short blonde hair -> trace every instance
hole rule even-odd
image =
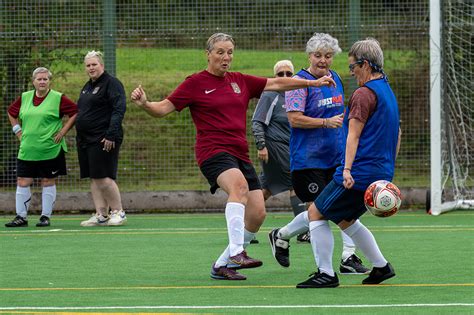
[[[103,53],[99,51],[91,50],[93,51],[89,51],[84,58],[84,62],[87,60],[85,59],[93,58],[97,58],[100,64],[104,65],[103,57]]]
[[[276,75],[279,69],[283,67],[287,67],[290,68],[292,73],[294,73],[294,67],[291,61],[289,60],[281,60],[275,63],[273,71],[274,71],[274,75]]]
[[[215,43],[221,41],[230,41],[235,47],[235,43],[231,35],[230,35],[223,33],[216,33],[212,35],[211,35],[207,41],[206,45],[206,49],[209,53],[210,52],[213,50],[214,46]]]

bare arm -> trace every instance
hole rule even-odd
[[[59,143],[61,140],[67,133],[72,127],[74,125],[77,115],[77,113],[70,117],[69,117],[67,121],[63,126],[59,132],[55,135],[54,139],[55,143]]]
[[[16,125],[20,125],[19,119],[12,116],[7,112],[8,117],[10,122],[12,126],[12,127]],[[21,139],[22,132],[21,129],[15,134],[20,141]]]
[[[346,189],[349,189],[353,187],[354,183],[351,173],[351,168],[357,152],[360,136],[365,125],[365,124],[357,119],[351,119],[349,122],[349,127],[346,145],[345,156],[345,163],[343,173],[343,184]]]
[[[291,126],[293,128],[311,129],[316,128],[337,128],[342,126],[343,120],[343,114],[336,115],[332,117],[328,118],[316,118],[305,116],[303,112],[296,111],[292,111],[287,113],[288,119]]]
[[[154,117],[163,117],[176,110],[176,109],[172,102],[167,99],[157,102],[152,102],[147,100],[146,94],[141,85],[131,92],[131,97],[132,101],[141,108],[145,110],[148,114]]]
[[[334,86],[336,85],[333,79],[326,76],[324,76],[316,80],[309,80],[293,78],[284,77],[272,78],[267,79],[266,85],[264,89],[266,91],[270,90],[273,91],[285,91],[303,88],[309,87]]]
[[[400,127],[399,129],[398,140],[397,144],[396,153],[396,158],[397,158],[399,153],[401,142],[401,136],[402,132]]]

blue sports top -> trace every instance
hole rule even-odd
[[[309,129],[299,128],[291,128],[290,147],[290,165],[291,171],[306,169],[327,169],[339,166],[343,149],[342,132],[342,128],[330,129],[332,128],[313,128]],[[336,83],[336,87],[308,87],[305,110],[303,115],[314,118],[329,118],[344,112],[344,92],[342,82],[340,78],[336,72],[330,70],[332,77]],[[315,76],[303,69],[297,73],[297,76],[310,80],[316,80]]]
[[[394,173],[396,154],[396,150],[399,133],[399,114],[397,100],[385,76],[381,78],[369,81],[364,86],[375,92],[377,99],[376,109],[368,119],[361,133],[355,158],[352,165],[351,174],[355,182],[353,189],[360,190],[364,190],[373,182],[377,180],[383,180],[392,181]],[[335,182],[342,185],[343,179],[342,175],[345,162],[345,155],[343,155],[342,165],[338,167],[334,175]],[[344,149],[347,139],[349,121],[345,116],[343,125],[344,133]]]

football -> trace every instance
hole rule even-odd
[[[369,185],[365,192],[364,197],[364,202],[367,209],[374,215],[378,217],[387,217],[391,216],[396,213],[399,209],[401,204],[401,194],[399,188],[394,184],[388,181],[384,180],[376,181]]]

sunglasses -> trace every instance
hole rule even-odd
[[[364,63],[365,60],[361,59],[359,60],[358,60],[354,63],[348,65],[349,69],[351,72],[355,70],[354,69],[356,65],[360,65]]]
[[[294,74],[290,71],[280,71],[282,72],[278,72],[277,75],[278,77],[282,77],[286,76],[287,77],[292,77],[293,75]]]

